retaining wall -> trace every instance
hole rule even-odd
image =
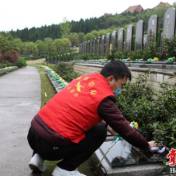
[[[127,65],[130,70],[132,74],[132,83],[138,75],[141,74],[147,73],[150,69],[150,74],[147,80],[147,87],[153,88],[155,91],[159,91],[160,87],[159,84],[162,83],[167,82],[172,85],[174,85],[176,82],[176,78],[168,79],[173,75],[174,71],[175,70],[164,69],[150,68],[146,68],[130,67],[127,63]],[[96,64],[89,64],[79,63],[75,63],[74,66],[74,71],[79,73],[82,75],[90,73],[99,73],[101,69],[102,69],[104,65]]]

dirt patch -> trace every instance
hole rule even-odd
[[[43,59],[33,60],[28,60],[26,61],[28,65],[29,64],[40,64],[46,61],[46,58],[41,58]]]

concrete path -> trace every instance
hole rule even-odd
[[[21,68],[4,76],[0,77],[0,176],[27,176],[32,175],[31,171],[28,167],[29,162],[32,154],[32,151],[28,144],[27,139],[27,135],[31,120],[32,120],[33,116],[37,113],[40,108],[41,102],[41,84],[40,77],[38,71],[35,67],[27,67],[25,68]]]

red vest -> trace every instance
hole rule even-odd
[[[85,132],[98,123],[102,120],[97,113],[97,109],[101,101],[105,98],[109,96],[114,96],[113,92],[105,78],[99,73],[92,74],[88,74],[75,79],[66,87],[59,92],[39,111],[39,115],[47,125],[55,131],[63,136],[67,139],[75,143],[77,143],[85,137]]]

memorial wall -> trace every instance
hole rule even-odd
[[[144,34],[144,25],[145,25],[142,19],[137,22],[135,32],[132,24],[128,25],[126,32],[125,32],[124,28],[120,28],[119,31],[113,31],[112,34],[108,33],[105,35],[100,36],[90,41],[84,41],[86,42],[80,44],[79,47],[79,54],[87,54],[85,53],[91,54],[89,53],[94,54],[98,56],[106,56],[110,54],[111,50],[115,50],[119,51],[126,50],[130,51],[137,50],[142,50],[148,46],[149,46],[152,41],[157,43],[158,33],[158,24],[159,20],[157,16],[157,15],[154,14],[149,18],[148,23],[148,27],[147,34]],[[162,52],[164,47],[163,39],[167,38],[171,38],[174,36],[175,32],[175,28],[176,12],[175,8],[171,7],[166,11],[164,15],[163,26],[163,31],[161,34],[161,39],[160,46]],[[135,40],[134,42],[132,41]]]

